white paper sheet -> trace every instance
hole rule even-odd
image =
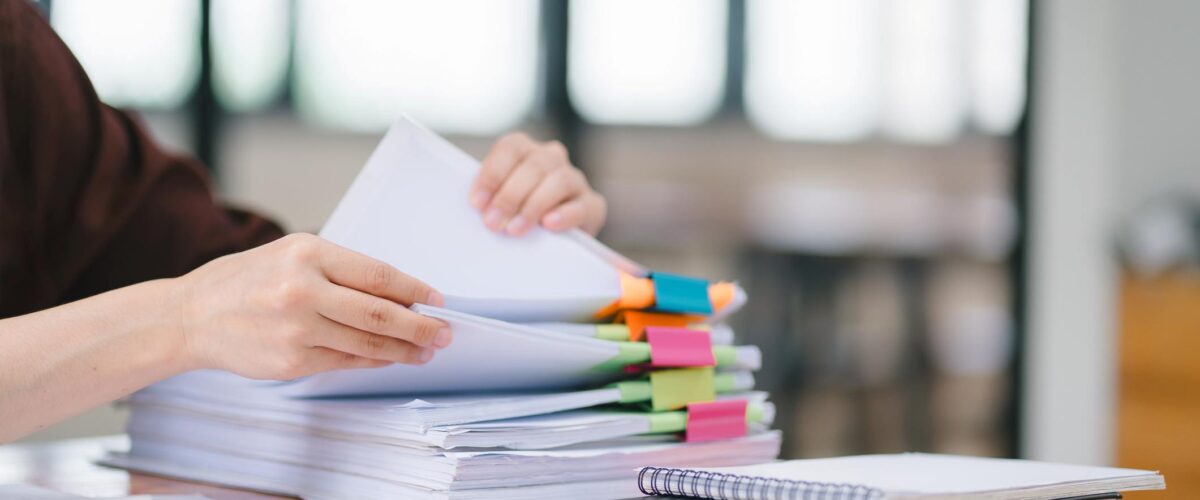
[[[954,495],[1026,491],[1011,498],[1036,498],[1043,495],[1037,489],[1059,486],[1047,497],[1086,494],[1088,489],[1073,488],[1069,485],[1112,482],[1111,491],[1125,489],[1117,486],[1129,478],[1156,479],[1157,474],[1152,471],[1003,459],[910,453],[905,454],[853,456],[823,459],[797,460],[756,465],[701,470],[721,473],[788,480],[862,485],[882,490],[894,496]],[[1002,495],[996,498],[1010,498]]]
[[[645,271],[580,231],[557,234],[537,228],[523,238],[494,234],[483,225],[480,215],[468,203],[468,188],[478,168],[478,162],[440,137],[404,117],[390,129],[322,230],[321,237],[384,261],[432,285],[445,295],[447,308],[495,318],[517,321],[583,320],[620,297],[619,268],[640,273]]]
[[[602,375],[589,371],[594,367],[616,356],[619,350],[618,345],[612,342],[522,326],[460,313],[430,306],[416,305],[413,310],[448,322],[454,333],[454,342],[447,348],[439,351],[429,363],[424,365],[393,365],[383,368],[333,371],[282,384],[278,389],[282,394],[301,397],[388,394],[411,394],[437,392],[566,388],[577,387],[601,380]]]

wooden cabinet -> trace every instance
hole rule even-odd
[[[1119,466],[1159,470],[1166,476],[1167,491],[1132,494],[1127,498],[1150,500],[1189,499],[1200,498],[1200,274],[1179,274],[1155,278],[1144,278],[1126,275],[1123,279],[1120,303],[1118,448],[1117,457]]]

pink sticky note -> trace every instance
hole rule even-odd
[[[715,366],[716,361],[712,351],[711,338],[708,332],[670,327],[646,327],[647,340],[651,348],[651,367],[688,367]]]
[[[720,400],[708,402],[689,403],[687,409],[688,413],[685,440],[689,442],[719,440],[745,436],[747,432],[746,413],[748,402],[742,398],[737,400]]]

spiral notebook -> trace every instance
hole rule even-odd
[[[715,499],[744,500],[790,498],[836,498],[840,500],[931,499],[1042,500],[1120,498],[1120,491],[1165,489],[1164,477],[1155,471],[1049,463],[1020,460],[909,453],[905,454],[855,456],[824,459],[796,460],[748,466],[696,469],[645,467],[637,473],[638,486],[643,494]]]

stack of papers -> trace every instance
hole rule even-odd
[[[766,393],[752,390],[762,355],[756,347],[734,345],[734,332],[720,321],[746,303],[746,294],[736,285],[648,271],[579,231],[557,234],[539,230],[519,239],[488,232],[465,199],[478,163],[446,141],[406,119],[392,127],[321,233],[324,238],[389,263],[437,288],[446,298],[445,308],[416,304],[412,309],[450,324],[455,341],[425,365],[335,371],[286,382],[255,381],[220,372],[195,371],[149,387],[131,397],[130,451],[110,454],[107,463],[146,472],[312,498],[520,498],[569,495],[576,498],[617,498],[637,495],[636,469],[644,466],[711,467],[763,463],[778,457],[780,434],[769,429],[775,413]]]

